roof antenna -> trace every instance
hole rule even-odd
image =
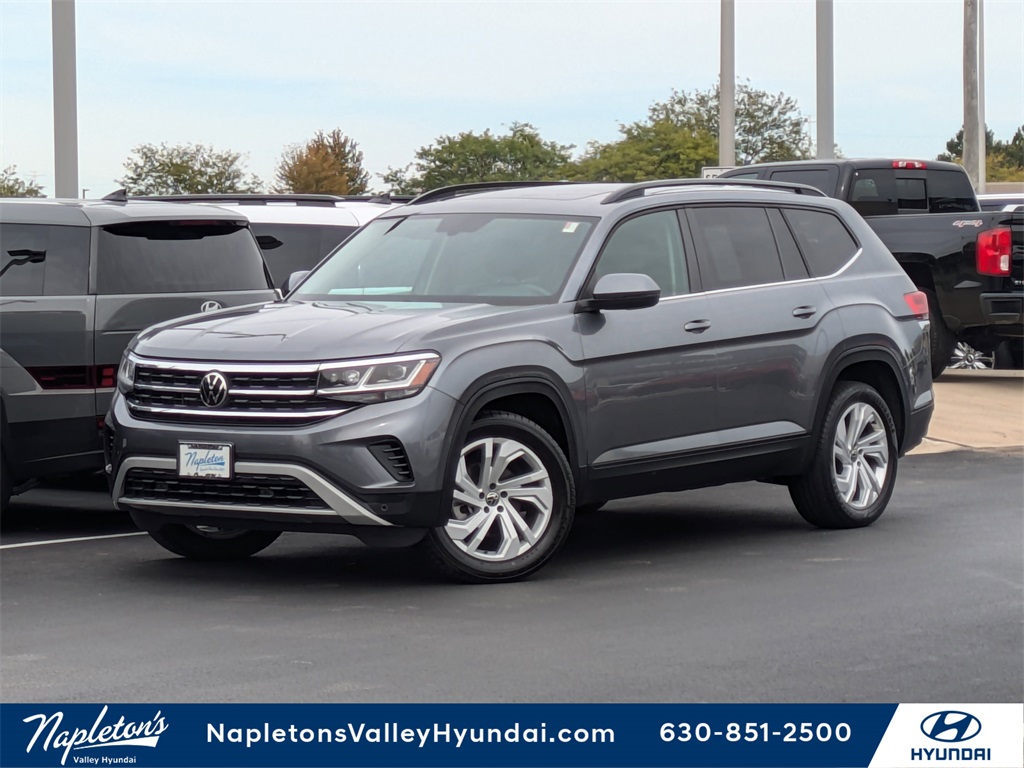
[[[124,203],[128,202],[127,190],[123,188],[115,191],[103,197],[102,200],[111,202]]]

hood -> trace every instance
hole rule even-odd
[[[137,354],[146,357],[201,361],[252,361],[299,362],[387,355],[401,350],[416,351],[419,339],[436,338],[437,331],[507,313],[522,308],[479,304],[457,305],[402,303],[320,303],[274,302],[185,317],[152,327],[138,335],[131,347]]]

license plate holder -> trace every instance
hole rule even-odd
[[[233,450],[234,446],[230,443],[206,442],[187,442],[181,441],[179,445],[177,467],[179,476],[229,480],[233,478],[233,469],[234,461]]]

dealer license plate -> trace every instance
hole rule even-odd
[[[226,479],[231,479],[233,467],[233,445],[228,443],[206,443],[182,442],[179,445],[178,464],[178,476]]]

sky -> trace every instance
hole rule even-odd
[[[505,133],[512,122],[531,122],[545,140],[576,146],[577,155],[589,141],[615,141],[619,125],[645,118],[649,106],[678,90],[708,89],[716,82],[719,68],[719,3],[715,0],[502,1],[358,0],[76,0],[80,186],[93,198],[114,190],[132,148],[142,143],[202,143],[242,153],[246,169],[270,184],[284,148],[306,141],[318,130],[340,129],[358,143],[374,190],[385,188],[378,174],[412,163],[416,149],[462,131]],[[934,158],[962,125],[963,0],[834,0],[835,140],[846,157]],[[20,177],[34,179],[52,197],[54,185],[50,0],[0,0],[0,168],[16,164]],[[806,118],[815,119],[814,0],[736,0],[736,74],[755,88],[794,96]],[[1024,121],[1024,0],[984,0],[986,122],[999,139],[1007,140]]]

